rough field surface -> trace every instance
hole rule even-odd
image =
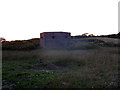
[[[119,43],[114,42],[111,37],[108,41],[112,41],[111,43],[107,42],[106,43],[106,38],[103,39],[99,38],[85,38],[83,39],[73,39],[69,48],[63,49],[42,49],[38,48],[33,50],[24,51],[20,50],[3,50],[2,59],[2,76],[3,74],[2,81],[2,85],[3,89],[7,88],[11,89],[18,88],[22,89],[23,88],[116,88],[120,87],[120,81],[118,77],[119,72],[118,67],[118,60],[120,57],[120,50],[119,52],[120,47]]]

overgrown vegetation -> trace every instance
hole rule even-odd
[[[120,81],[118,77],[119,72],[118,67],[118,58],[120,58],[119,54],[119,50],[118,50],[120,47],[114,45],[114,41],[112,46],[106,45],[106,41],[100,40],[93,38],[95,39],[79,39],[73,40],[71,45],[71,49],[58,49],[60,50],[54,49],[40,49],[40,48],[28,51],[10,50],[3,50],[3,79],[2,77],[3,85],[3,89],[6,88],[12,89],[15,88],[119,88],[120,84]],[[100,42],[101,43],[103,44],[101,46]]]
[[[10,41],[11,42],[8,41],[2,42],[2,49],[5,50],[32,50],[37,48],[38,46],[39,48],[39,40],[40,42],[39,38],[35,38],[35,39],[26,40],[22,40]]]

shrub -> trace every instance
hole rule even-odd
[[[39,45],[39,39],[33,39],[29,40],[23,40],[9,41],[11,42],[7,41],[2,43],[2,49],[5,50],[29,50],[36,49]]]

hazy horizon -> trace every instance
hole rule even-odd
[[[7,0],[3,1],[0,1],[0,13],[1,11],[0,18],[0,37],[4,37],[7,41],[16,40],[25,40],[33,38],[39,38],[41,32],[60,31],[67,32],[71,32],[72,37],[73,36],[78,35],[82,35],[83,33],[87,33],[97,35],[102,35],[117,34],[118,32],[118,2],[119,0],[73,0],[44,0],[46,1],[40,0],[22,0],[18,1],[14,0]]]

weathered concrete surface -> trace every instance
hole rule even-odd
[[[66,32],[42,32],[44,33],[40,33],[40,46],[43,48],[64,48],[69,47],[71,39],[71,37],[70,33]]]

